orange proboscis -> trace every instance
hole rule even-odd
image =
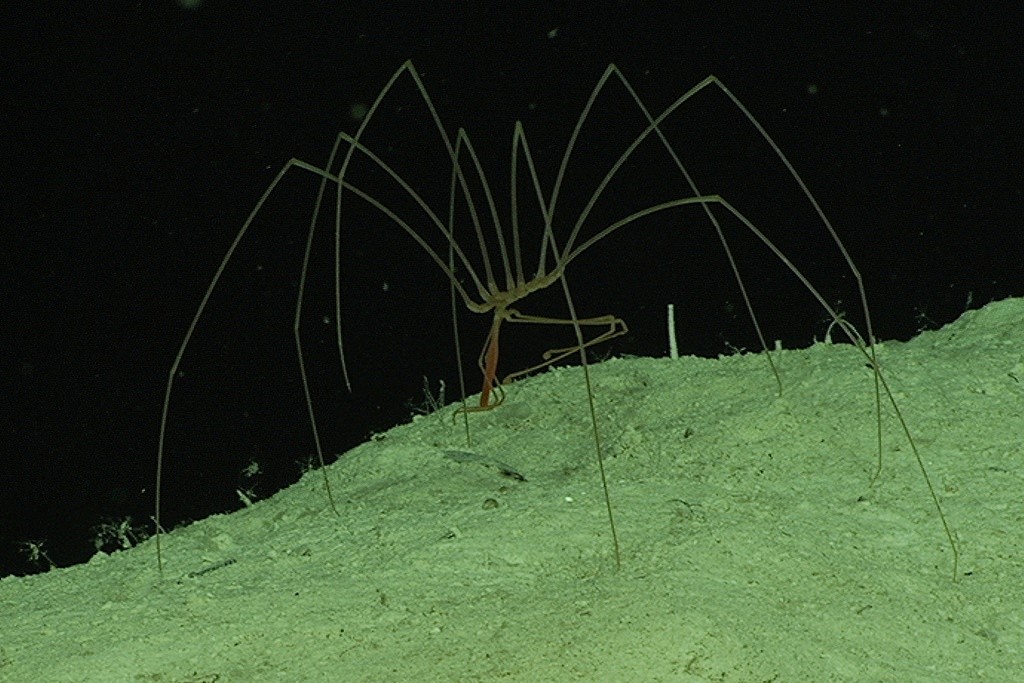
[[[485,359],[483,384],[480,397],[479,407],[484,410],[499,406],[503,399],[501,394],[496,395],[495,404],[490,402],[491,391],[498,390],[497,369],[499,350],[499,334],[501,319],[496,317],[491,330],[489,337]]]

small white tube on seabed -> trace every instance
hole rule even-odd
[[[676,335],[674,311],[674,304],[670,302],[667,306],[667,323],[668,331],[669,353],[669,358],[674,360],[679,359]]]

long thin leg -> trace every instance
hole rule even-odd
[[[155,542],[159,572],[162,576],[163,561],[161,538],[163,531],[162,521],[163,467],[170,403],[179,367],[209,301],[234,253],[264,205],[288,172],[295,167],[313,172],[329,180],[336,180],[322,169],[296,159],[291,159],[283,166],[263,193],[235,236],[208,285],[188,327],[168,372],[161,411],[157,447],[156,468],[154,488],[154,506]],[[313,436],[328,498],[332,509],[337,513],[326,472],[325,463],[315,422],[313,421]],[[313,420],[306,375],[303,368],[302,376],[307,403]],[[309,256],[308,243],[302,268],[304,279]],[[300,345],[299,362],[302,369],[302,358]],[[306,240],[312,240],[311,231]],[[301,289],[299,305],[301,309]]]

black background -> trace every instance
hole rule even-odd
[[[49,557],[61,567],[90,557],[97,524],[128,517],[149,530],[159,415],[168,368],[208,281],[242,222],[277,171],[292,156],[323,165],[337,130],[355,130],[352,106],[369,103],[402,62],[413,59],[451,135],[459,125],[469,130],[500,201],[505,203],[512,122],[522,119],[545,187],[549,188],[574,120],[605,65],[615,61],[655,112],[712,72],[726,82],[785,150],[838,229],[864,275],[880,339],[905,339],[995,299],[1024,294],[1021,224],[1021,26],[1011,3],[877,3],[514,2],[207,3],[188,9],[169,1],[4,9],[9,38],[3,41],[3,216],[0,258],[2,359],[0,573],[26,573],[46,567],[28,562],[20,543],[45,540]],[[294,480],[312,452],[290,333],[299,263],[316,180],[299,171],[290,173],[235,256],[186,357],[171,409],[164,526],[239,507],[236,487],[265,497]],[[318,241],[305,328],[324,443],[333,455],[407,418],[423,397],[423,377],[455,387],[444,278],[399,231],[364,211],[347,262],[347,331],[354,393],[346,393],[330,350],[329,241]],[[596,353],[665,355],[664,306],[676,302],[683,353],[710,355],[756,346],[715,240],[700,231],[637,230],[611,239],[569,273],[582,315],[620,313],[634,330]],[[698,160],[707,157],[706,191],[719,191],[765,224],[831,301],[856,314],[851,278],[824,242],[798,230],[809,217],[750,129],[716,96],[694,98],[675,131]],[[372,143],[438,205],[450,169],[406,78],[383,108]],[[796,348],[824,335],[825,316],[754,243],[736,233],[737,245],[769,337]],[[567,214],[580,207],[608,163],[601,149],[620,149],[637,124],[635,108],[610,91],[581,150],[579,172],[563,189]],[[651,203],[667,166],[628,168],[611,196],[628,212]],[[540,350],[562,342],[516,330],[506,333],[505,373],[532,364]],[[464,316],[464,357],[476,357],[488,323]],[[240,471],[255,459],[263,474],[245,479]],[[387,195],[387,186],[365,173],[371,190]]]

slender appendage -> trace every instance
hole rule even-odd
[[[185,353],[209,301],[235,251],[265,203],[288,171],[296,167],[313,171],[323,176],[322,170],[293,158],[284,165],[261,196],[235,236],[214,274],[188,327],[169,370],[161,410],[154,489],[154,514],[155,536],[159,573],[163,571],[162,537],[163,533],[162,514],[163,479],[162,474],[165,452],[166,436],[170,403],[175,379]],[[313,419],[313,427],[320,467],[324,474],[324,481],[331,507],[335,510],[322,452]],[[312,414],[308,385],[300,352],[299,361],[308,405]],[[305,272],[309,256],[309,244],[302,267]]]
[[[588,408],[591,421],[596,460],[600,478],[614,554],[615,564],[617,570],[621,569],[621,550],[615,521],[615,517],[605,468],[604,455],[596,413],[595,400],[588,362],[586,356],[586,345],[579,320],[566,278],[562,276],[560,280],[571,318],[574,322],[573,327],[578,346],[578,351],[586,389]]]

